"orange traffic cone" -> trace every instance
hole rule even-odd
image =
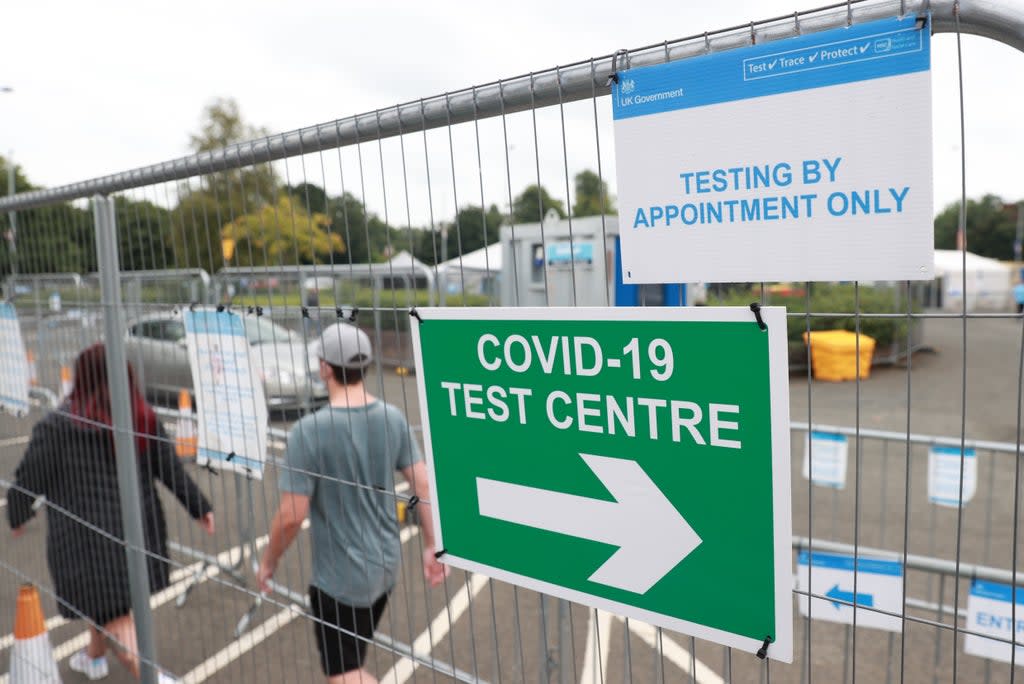
[[[66,399],[70,394],[73,387],[71,366],[63,365],[62,364],[60,372],[60,381],[61,385],[60,390],[61,398]]]
[[[61,683],[45,624],[39,595],[35,585],[25,584],[20,588],[16,610],[14,632],[14,644],[12,648],[9,680],[10,684],[42,684]]]
[[[179,415],[177,420],[175,445],[177,456],[185,458],[195,457],[197,453],[197,440],[196,429],[192,412],[192,401],[190,392],[182,389],[179,394]]]
[[[26,351],[26,357],[27,361],[29,382],[31,386],[37,386],[38,384],[37,366],[35,356],[33,351],[30,349]]]

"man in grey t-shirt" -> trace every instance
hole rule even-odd
[[[371,342],[364,332],[344,322],[326,328],[319,339],[320,376],[328,386],[329,405],[297,422],[289,433],[285,464],[278,479],[281,497],[258,573],[259,588],[266,592],[279,560],[294,539],[308,514],[311,524],[313,558],[310,597],[316,640],[323,670],[329,682],[358,682],[368,684],[378,681],[363,668],[366,649],[396,581],[401,551],[394,493],[394,472],[400,471],[423,504],[430,498],[426,472],[420,451],[400,410],[368,394],[362,379],[372,360]],[[434,587],[442,582],[448,571],[434,556],[434,530],[429,509],[417,515],[423,536],[423,562],[425,578]]]

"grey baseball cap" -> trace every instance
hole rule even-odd
[[[373,362],[372,346],[369,336],[362,330],[348,323],[338,322],[324,329],[317,344],[316,355],[331,365],[347,369],[365,369]]]

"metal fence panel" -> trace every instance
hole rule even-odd
[[[614,196],[607,78],[617,58],[605,56],[67,186],[0,199],[0,210],[18,211],[19,235],[33,234],[35,248],[18,250],[16,272],[4,275],[3,296],[15,305],[34,364],[38,405],[27,421],[1,415],[0,471],[5,489],[32,499],[49,526],[98,534],[135,560],[135,578],[146,578],[146,563],[167,563],[167,579],[147,601],[143,590],[134,591],[141,661],[189,681],[293,681],[321,677],[307,595],[314,540],[305,526],[277,571],[272,593],[263,595],[253,579],[280,501],[279,477],[297,475],[286,459],[290,428],[317,403],[309,390],[319,371],[314,344],[325,326],[342,319],[369,335],[375,354],[365,387],[409,418],[408,439],[421,443],[408,310],[416,306],[581,306],[621,304],[615,265],[617,219],[604,211],[581,217],[573,208],[575,173],[587,169]],[[1019,583],[1021,381],[1024,340],[1019,314],[939,311],[939,284],[849,284],[855,304],[849,311],[815,307],[819,284],[803,283],[803,310],[791,309],[794,572],[804,551],[895,561],[903,568],[899,611],[861,604],[851,625],[812,615],[795,620],[796,661],[787,666],[459,571],[435,589],[424,581],[416,486],[389,472],[384,482],[318,475],[317,486],[339,485],[346,497],[382,497],[395,512],[401,557],[394,591],[369,650],[366,668],[383,681],[614,682],[1014,681],[1016,664],[966,654],[963,642],[979,627],[969,622],[968,606],[975,581]],[[138,522],[166,515],[167,548],[152,545],[148,529],[108,530],[87,509],[69,509],[64,491],[47,496],[15,483],[15,469],[47,412],[74,425],[82,407],[66,402],[78,353],[102,340],[113,355],[124,352],[161,426],[149,448],[169,450],[214,507],[217,532],[208,536],[175,497],[175,481],[155,499],[131,495],[128,483],[152,484],[151,472],[121,475],[121,509]],[[271,405],[264,478],[200,467],[188,437],[198,429],[182,312],[219,308],[256,320],[246,338]],[[906,12],[932,11],[934,31],[984,35],[1024,50],[1024,13],[1005,2],[850,2],[629,52],[632,66],[660,63]],[[46,530],[38,520],[0,551],[0,672],[14,651],[7,617],[17,585],[30,580],[42,588],[56,657],[63,663],[90,640],[80,623],[56,617],[58,604],[73,614],[87,608],[61,596],[46,569]],[[895,320],[899,330],[876,354],[872,377],[845,384],[815,382],[801,333],[848,321],[858,329]],[[928,492],[929,453],[936,446],[975,450],[976,493],[964,506],[938,506]],[[844,487],[817,485],[802,473],[803,437],[813,430],[847,437]],[[631,305],[662,306],[728,300],[729,290],[690,283],[670,288],[639,288]],[[86,426],[117,439],[119,463],[141,435],[129,392],[117,391],[105,425]],[[101,476],[102,467],[75,462],[93,433],[47,445],[59,462],[65,487],[81,487]],[[552,264],[547,247],[584,237],[596,247],[589,258]],[[117,240],[99,240],[92,210],[77,200],[99,193],[93,207],[118,225]],[[770,304],[781,295],[776,283],[742,284],[741,294]],[[51,545],[49,564],[78,566],[68,549]],[[862,304],[870,296],[892,301],[890,313],[870,313]],[[898,621],[895,632],[856,623],[880,616]],[[813,594],[839,610],[845,598],[831,592]],[[546,212],[559,201],[568,217]],[[117,252],[116,272],[102,261]],[[122,580],[111,564],[110,586]],[[371,433],[370,447],[389,438]],[[466,445],[486,457],[487,445]],[[794,601],[812,598],[796,587]]]

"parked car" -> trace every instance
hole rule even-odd
[[[307,350],[300,335],[264,317],[240,313],[247,339],[251,347],[250,359],[263,384],[268,408],[282,410],[309,410],[323,404],[327,398],[327,389],[314,370],[318,364],[311,363]],[[136,370],[147,397],[161,404],[176,402],[181,389],[193,390],[192,374],[188,356],[184,323],[178,315],[171,313],[154,313],[137,318],[129,324],[126,340],[126,354]]]

